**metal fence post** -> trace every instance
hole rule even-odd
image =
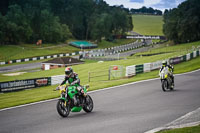
[[[88,74],[88,80],[90,83],[90,72],[88,72],[89,76]]]
[[[109,75],[108,76],[108,80],[110,80],[110,72],[111,74],[110,69],[109,67],[108,73]]]

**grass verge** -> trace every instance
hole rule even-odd
[[[196,126],[183,128],[178,129],[168,130],[157,132],[158,133],[200,133],[200,125]]]
[[[16,92],[1,94],[0,95],[0,109],[8,107],[10,107],[25,104],[53,98],[59,97],[59,92],[54,92],[53,90],[56,86],[55,84],[54,86],[50,86],[32,89]],[[132,82],[154,78],[158,77],[158,71],[153,71],[151,72],[139,74],[131,78],[127,78],[115,80],[105,81],[98,81],[90,82],[90,87],[89,91],[105,88],[113,86],[115,86]],[[200,69],[200,57],[188,61],[174,66],[175,70],[175,74],[187,72],[198,69]],[[82,77],[80,73],[81,84],[83,85],[88,83],[87,78],[89,77]],[[88,65],[93,66],[91,62],[90,64],[85,64],[86,66],[84,67],[88,67]],[[84,69],[80,72],[83,73],[87,73]]]
[[[37,46],[34,44],[22,44],[20,45],[6,45],[0,46],[0,61],[7,61],[16,59],[29,58],[39,56],[51,55],[55,54],[64,53],[70,53],[78,51],[81,49],[73,47],[67,44],[60,44],[55,45],[51,44],[43,44],[43,46],[41,47]],[[107,48],[115,46],[123,45],[136,41],[133,39],[118,39],[111,42],[109,42],[104,40],[98,44],[98,49]]]

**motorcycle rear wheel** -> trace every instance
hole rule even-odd
[[[84,104],[86,104],[83,108],[84,111],[88,113],[92,111],[93,110],[93,106],[94,106],[92,98],[88,95],[86,97],[86,103]]]
[[[70,112],[70,108],[68,104],[65,106],[65,101],[60,99],[59,99],[57,103],[57,111],[59,115],[63,117],[67,117],[68,116]]]

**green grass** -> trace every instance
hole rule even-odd
[[[98,48],[107,48],[121,45],[131,43],[131,42],[135,42],[137,40],[135,39],[117,39],[119,40],[115,40],[111,42],[110,42],[103,40],[98,44]]]
[[[163,35],[162,27],[163,25],[163,16],[159,16],[147,15],[133,15],[132,17],[133,21],[133,25],[134,25],[133,31],[143,35]]]
[[[178,129],[168,130],[157,132],[158,133],[200,133],[200,125],[196,126],[183,128]]]
[[[131,57],[128,58],[134,58],[138,56],[152,54],[164,53],[162,54],[157,55],[161,58],[166,59],[172,57],[178,57],[176,56],[184,55],[191,52],[195,50],[199,45],[200,47],[200,41],[195,42],[182,44],[179,44],[170,46],[168,42],[164,44],[160,45],[156,45],[159,47],[158,48],[154,48],[149,50],[150,51],[138,53]],[[194,47],[195,49],[193,49]]]
[[[42,47],[37,46],[34,44],[23,44],[19,45],[6,45],[0,46],[0,61],[7,61],[17,59],[28,58],[38,56],[42,56],[55,54],[64,53],[70,53],[78,51],[80,51],[80,49],[78,48],[76,48],[66,44],[57,45],[53,44],[43,44]],[[134,39],[121,39],[110,42],[104,40],[98,44],[98,49],[107,48],[115,46],[123,45],[135,41]]]
[[[68,45],[63,45],[55,47],[45,47],[45,43],[43,46],[44,47],[37,47],[33,44],[29,44],[31,45],[6,45],[0,46],[0,61],[5,61],[17,59],[28,58],[38,56],[50,55],[54,54],[63,53],[69,53],[77,51],[79,51],[79,49]]]

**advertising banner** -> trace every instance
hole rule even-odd
[[[184,60],[184,57],[182,56],[180,57],[170,58],[170,60],[169,60],[171,64],[178,64]]]
[[[44,86],[51,85],[51,78],[49,77],[46,77],[42,78],[32,79],[20,80],[5,82],[0,82],[0,93],[9,92],[21,90],[33,88]]]

